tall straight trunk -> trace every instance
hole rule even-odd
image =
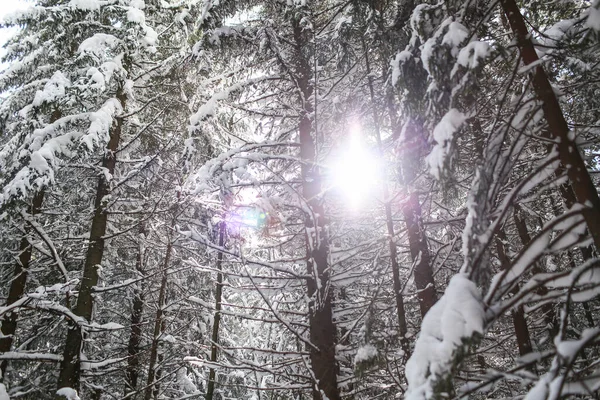
[[[223,252],[219,251],[216,264],[217,272],[217,278],[215,294],[215,309],[212,334],[211,339],[211,353],[210,360],[213,364],[217,362],[220,321],[221,317],[222,289],[223,284],[222,268]],[[212,400],[214,395],[216,372],[215,368],[210,368],[206,396],[206,400]],[[219,225],[219,237],[218,244],[221,249],[224,245],[225,230],[226,228],[225,222],[221,222]]]
[[[403,355],[407,360],[410,356],[410,348],[407,337],[408,330],[407,327],[406,316],[402,291],[403,287],[400,279],[400,275],[395,234],[389,190],[385,179],[382,184],[382,188],[384,201],[384,209],[389,248],[393,281],[394,296],[395,300],[399,327],[398,330],[402,349],[404,353]],[[376,134],[379,156],[383,159],[383,148],[380,130],[380,119],[377,111],[369,55],[364,39],[362,39],[363,50],[365,54],[365,59],[372,111]]]
[[[166,292],[168,280],[168,275],[167,271],[170,263],[173,245],[171,235],[169,235],[164,261],[162,267],[162,276],[159,291],[159,295],[153,330],[153,338],[151,343],[150,354],[148,365],[148,369],[147,384],[144,393],[144,400],[150,400],[154,396],[156,399],[157,383],[157,368],[158,352],[160,344],[160,337],[164,328],[164,307],[166,299]]]
[[[532,348],[529,330],[528,328],[523,306],[519,305],[512,313],[513,322],[519,353],[522,356],[532,352]],[[496,241],[496,247],[502,270],[506,270],[510,268],[511,264],[510,260],[505,251],[504,243],[506,240],[506,236],[504,230],[500,230]],[[511,290],[511,294],[516,295],[520,289],[515,284]]]
[[[517,231],[523,246],[527,246],[527,244],[531,242],[531,235],[530,235],[525,221],[522,215],[522,211],[519,206],[515,206],[515,210],[513,217]],[[546,303],[541,307],[550,337],[553,338],[558,331],[558,321],[556,313],[551,303]],[[538,294],[542,296],[547,294],[548,290],[545,286],[541,286],[537,291]],[[537,263],[532,266],[532,274],[542,273]]]
[[[409,194],[401,208],[407,229],[410,252],[414,267],[414,277],[421,316],[424,316],[437,300],[430,252],[424,227],[419,197],[412,186],[417,176],[417,169],[421,162],[423,154],[420,143],[425,141],[423,123],[422,118],[412,118],[410,114],[415,112],[410,112],[405,115],[406,120],[410,121],[400,146],[401,151],[398,157],[403,184],[408,194]],[[397,111],[391,86],[387,86],[386,101],[394,137],[401,137],[400,133],[403,128],[396,120]],[[410,7],[411,1],[403,5],[398,5],[398,13],[393,28],[397,29],[407,23],[410,15],[406,6]],[[378,18],[378,34],[382,35],[387,31],[382,18]],[[381,59],[387,61],[391,58],[384,49]],[[422,84],[418,89],[425,96],[425,88]],[[388,64],[383,64],[381,70],[389,71]],[[370,67],[367,65],[369,81],[371,80]],[[379,42],[390,40],[384,37],[380,37]],[[388,81],[389,77],[387,71],[383,81]],[[369,58],[367,49],[365,49],[367,63]],[[420,101],[422,97],[417,96],[415,100]]]
[[[89,241],[79,293],[74,313],[88,321],[92,322],[93,304],[93,288],[98,284],[98,268],[102,262],[105,245],[104,236],[106,232],[108,215],[105,209],[106,205],[105,197],[110,193],[110,184],[105,177],[114,173],[116,162],[116,154],[120,142],[123,120],[118,116],[110,129],[110,138],[102,162],[102,166],[108,174],[101,173],[98,181],[94,203],[94,214],[90,231]],[[68,330],[58,381],[58,389],[68,387],[78,390],[80,385],[81,365],[80,360],[84,336],[80,326],[71,325]],[[120,89],[116,95],[124,109],[127,95]]]
[[[131,316],[131,332],[128,344],[128,361],[126,371],[126,375],[125,396],[129,393],[137,390],[139,371],[139,356],[142,337],[142,320],[144,301],[144,293],[143,282],[138,282],[134,292]],[[143,221],[140,225],[138,243],[138,252],[136,262],[136,271],[140,278],[144,275],[144,251],[145,229]]]
[[[534,67],[533,86],[534,92],[542,103],[542,109],[544,117],[548,124],[548,137],[555,141],[558,149],[559,158],[567,173],[577,202],[586,206],[584,216],[589,230],[594,240],[596,247],[600,248],[600,198],[582,157],[573,138],[569,134],[568,126],[553,88],[541,64]],[[530,65],[538,62],[539,60],[523,17],[515,0],[501,0],[500,3],[515,36],[525,65]]]
[[[6,303],[7,306],[12,304],[21,298],[25,292],[28,270],[31,260],[33,248],[30,242],[28,226],[26,227],[24,236],[22,237],[19,249],[19,255],[18,260],[15,264],[13,274],[13,278],[11,282]],[[2,324],[0,330],[2,334],[0,338],[0,353],[10,352],[17,326],[17,312],[15,310],[5,314],[2,320]],[[44,190],[40,190],[34,196],[28,212],[32,217],[39,213],[44,197]],[[3,379],[8,365],[8,360],[3,360],[0,364],[0,383]]]
[[[301,26],[299,18],[294,18],[292,22],[295,51],[298,58],[297,81],[300,92],[299,100],[303,109],[300,116],[299,130],[302,184],[302,194],[308,205],[311,214],[306,216],[307,266],[308,273],[307,286],[309,302],[309,328],[311,344],[315,345],[310,347],[310,358],[315,380],[313,384],[313,400],[341,400],[337,380],[337,365],[335,357],[336,329],[333,320],[332,298],[328,260],[329,252],[329,240],[325,220],[325,212],[321,197],[321,177],[316,161],[316,144],[312,134],[316,132],[317,125],[313,126],[311,115],[315,111],[310,102],[314,89],[311,83],[312,73],[308,59],[303,53],[310,43],[308,32]]]

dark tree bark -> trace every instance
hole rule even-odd
[[[325,213],[321,197],[321,177],[316,161],[316,144],[312,134],[317,134],[311,117],[315,108],[309,103],[315,89],[311,83],[312,73],[308,59],[304,52],[310,45],[309,31],[303,28],[298,17],[292,19],[293,35],[297,65],[296,79],[300,92],[299,100],[302,110],[300,117],[299,129],[302,184],[302,194],[312,214],[306,216],[307,266],[310,278],[306,280],[309,302],[309,326],[311,346],[310,353],[311,364],[315,379],[313,383],[313,400],[341,400],[337,382],[337,365],[335,357],[336,329],[333,320],[332,298],[328,260],[329,250],[329,240],[326,228]]]
[[[218,352],[219,331],[220,325],[221,312],[223,277],[221,273],[222,269],[223,251],[218,252],[216,265],[217,271],[217,278],[215,294],[215,309],[212,334],[211,339],[211,355],[210,360],[213,364],[217,362]],[[216,372],[215,368],[210,368],[206,396],[206,400],[212,400],[214,395]],[[219,237],[218,244],[221,249],[224,245],[225,232],[226,226],[224,221],[219,224]]]
[[[24,295],[27,279],[28,270],[32,255],[33,248],[30,242],[28,227],[25,227],[25,233],[20,242],[18,262],[15,263],[13,275],[8,294],[6,305],[10,305],[17,301]],[[10,352],[17,326],[17,312],[15,310],[5,314],[2,320],[1,330],[2,336],[0,339],[0,353]],[[33,200],[27,212],[33,217],[39,213],[44,197],[44,191],[42,189],[34,195]],[[4,378],[8,364],[8,360],[3,360],[0,364],[0,383]]]
[[[138,282],[134,292],[131,316],[131,332],[128,344],[128,359],[126,373],[126,377],[125,396],[129,393],[137,390],[139,373],[139,365],[140,363],[139,356],[142,337],[142,321],[144,301],[144,293],[143,282]],[[138,251],[136,262],[136,271],[140,277],[144,275],[144,252],[145,228],[143,223],[140,223]]]
[[[423,224],[419,199],[417,193],[411,193],[403,206],[403,212],[407,227],[410,251],[414,265],[414,274],[415,284],[418,291],[417,296],[418,296],[421,315],[424,316],[427,312],[435,303],[437,299],[433,274],[433,270],[431,266],[431,258]]]
[[[423,157],[422,145],[426,142],[422,118],[413,115],[415,110],[408,110],[405,116],[408,122],[402,142],[397,146],[400,150],[398,160],[402,183],[409,194],[403,204],[402,211],[408,233],[409,246],[412,260],[414,264],[414,277],[421,316],[424,316],[437,300],[437,296],[430,253],[425,230],[423,224],[422,212],[418,195],[413,188],[419,166]],[[377,21],[378,25],[377,38],[383,47],[389,40],[400,40],[406,44],[408,38],[402,34],[401,27],[408,23],[412,11],[411,1],[405,4],[399,4],[393,31],[386,29],[383,18],[379,17]],[[424,69],[419,65],[411,72],[412,88],[415,95],[412,101],[415,105],[421,102],[425,94],[426,87],[423,82],[427,80]],[[394,137],[399,139],[403,126],[397,122],[397,110],[394,101],[393,87],[387,86],[386,101]],[[384,46],[381,59],[385,62],[381,69],[385,72],[383,81],[389,81],[387,61],[391,58],[389,53]],[[368,75],[370,80],[370,66]],[[368,51],[366,57],[368,62]]]
[[[533,68],[533,89],[538,98],[542,103],[542,109],[544,117],[548,124],[548,137],[555,141],[558,149],[559,158],[567,173],[577,202],[586,206],[584,216],[589,230],[594,240],[595,245],[600,248],[600,198],[590,175],[573,139],[569,134],[569,129],[556,95],[548,78],[541,64]],[[538,62],[539,60],[523,17],[515,0],[501,0],[500,3],[516,38],[524,64],[528,65]]]
[[[106,179],[105,174],[100,174],[98,181],[94,203],[94,214],[90,231],[89,243],[78,297],[74,313],[88,321],[92,322],[93,304],[93,288],[98,284],[98,267],[102,262],[105,245],[104,236],[106,232],[108,214],[105,209],[106,205],[105,197],[110,193],[110,183]],[[81,327],[73,324],[69,327],[58,379],[58,389],[68,387],[79,390],[81,367],[80,358],[84,336]],[[103,159],[102,165],[111,176],[115,171],[116,155],[120,141],[123,119],[117,116],[110,130],[110,138]],[[124,109],[127,95],[120,89],[116,95]]]
[[[166,292],[168,281],[168,275],[167,271],[169,266],[172,253],[173,244],[171,234],[169,234],[167,239],[168,241],[164,261],[162,267],[162,275],[154,324],[152,340],[150,350],[150,355],[148,365],[148,371],[147,384],[144,393],[144,400],[149,400],[153,397],[155,397],[158,390],[157,379],[157,368],[158,352],[160,344],[160,337],[164,329],[164,307],[166,300]]]
[[[526,322],[523,305],[519,305],[512,313],[514,329],[520,356],[523,356],[532,352],[532,348],[529,330]],[[511,264],[510,260],[506,253],[504,245],[506,238],[505,231],[500,230],[496,239],[496,247],[502,270],[506,270],[510,268]],[[511,295],[516,295],[519,291],[519,287],[515,284],[511,290]]]
[[[523,246],[525,246],[531,242],[531,236],[529,233],[525,220],[522,215],[522,211],[519,206],[515,206],[515,210],[513,217],[517,231]],[[544,320],[546,323],[550,337],[553,338],[558,331],[558,320],[554,309],[552,303],[547,303],[542,305],[541,309],[544,315]],[[537,274],[542,272],[538,264],[536,262],[532,267],[532,273]],[[548,293],[546,286],[541,286],[537,291],[538,294],[542,296]]]

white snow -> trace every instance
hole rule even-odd
[[[376,348],[371,344],[366,344],[358,348],[356,356],[355,354],[354,363],[355,365],[360,364],[360,363],[374,359],[377,355],[378,353]]]
[[[95,329],[100,330],[119,330],[124,329],[124,326],[117,323],[111,322],[103,324],[99,324],[95,322],[92,322],[89,326]]]
[[[80,400],[80,398],[78,395],[77,391],[69,387],[64,387],[60,389],[55,393],[59,396],[63,396],[68,400]]]
[[[80,44],[78,49],[78,53],[89,53],[93,54],[98,57],[99,57],[105,53],[107,49],[116,47],[120,40],[113,35],[101,33],[97,33],[91,37],[86,39]]]
[[[146,45],[150,47],[154,46],[157,43],[158,39],[158,33],[152,28],[148,26],[144,25],[145,36],[142,38],[141,42]]]
[[[408,386],[405,400],[418,400],[430,398],[433,392],[433,386],[438,379],[448,373],[452,365],[454,351],[462,344],[462,339],[472,337],[474,333],[483,333],[484,321],[484,310],[480,293],[476,285],[463,274],[456,274],[450,281],[445,293],[424,317],[420,334],[416,342],[414,351],[406,366],[406,375]]]
[[[48,353],[30,352],[18,351],[10,351],[8,352],[0,353],[0,360],[6,359],[7,360],[24,360],[39,361],[43,360],[48,361],[59,362],[63,359],[61,355],[54,354]]]
[[[600,266],[597,265],[597,259],[590,259],[573,269],[568,275],[556,278],[546,283],[546,287],[557,289],[561,288],[580,287],[584,285],[586,287],[571,293],[571,300],[577,302],[582,302],[591,300],[600,296]]]
[[[91,152],[94,148],[94,145],[103,142],[108,142],[109,136],[109,130],[112,125],[114,116],[122,111],[122,106],[118,99],[113,98],[106,101],[98,111],[91,113],[89,117],[90,121],[90,125],[87,131],[87,134],[82,137],[81,140]]]
[[[130,6],[136,8],[143,10],[146,7],[145,2],[144,0],[130,0],[129,3]]]
[[[540,379],[536,384],[527,394],[524,400],[544,400],[548,398],[548,384],[545,379]]]
[[[412,53],[406,50],[400,52],[396,55],[395,59],[390,62],[391,68],[392,68],[391,81],[392,85],[396,85],[401,74],[400,64],[407,62],[412,56]]]
[[[486,42],[480,41],[472,41],[460,50],[457,57],[457,65],[459,65],[469,69],[474,69],[479,66],[481,61],[485,59],[490,55],[491,51],[490,45]],[[452,77],[457,71],[456,65],[451,72]]]
[[[177,372],[177,383],[182,391],[187,394],[194,394],[199,391],[196,386],[193,382],[188,376],[186,372],[186,368],[180,368]]]
[[[436,179],[440,179],[441,173],[443,169],[446,158],[450,150],[450,148],[454,135],[468,118],[468,116],[455,109],[450,109],[436,126],[433,132],[433,137],[436,143],[428,156],[426,157],[426,161],[430,168],[430,172]]]
[[[109,130],[112,125],[114,116],[123,110],[118,99],[113,98],[106,101],[98,111],[72,116],[63,117],[54,123],[43,128],[37,129],[27,138],[27,142],[20,146],[21,150],[20,157],[24,158],[29,155],[30,163],[19,170],[11,181],[5,183],[0,194],[0,205],[12,198],[26,195],[33,189],[39,188],[54,182],[54,170],[59,164],[57,157],[62,156],[70,157],[74,146],[80,142],[84,143],[89,151],[93,151],[95,146],[107,142],[109,138]],[[58,131],[69,123],[89,121],[89,126],[86,131],[78,130],[71,130],[67,132]],[[0,159],[5,156],[0,153]]]
[[[57,70],[52,76],[45,85],[43,90],[37,91],[32,104],[37,107],[41,105],[46,102],[52,102],[57,100],[61,98],[65,95],[66,88],[70,87],[71,83],[69,79],[61,72]]]
[[[578,19],[566,19],[559,21],[550,27],[543,31],[543,36],[538,39],[539,43],[546,46],[554,46],[558,41],[562,39],[565,35],[578,21]]]
[[[6,388],[4,384],[0,383],[0,400],[10,400],[10,398],[7,392]]]
[[[555,336],[555,345],[558,353],[563,359],[571,361],[574,360],[584,347],[595,338],[600,335],[600,328],[590,328],[584,330],[581,335],[580,339],[576,340],[560,340],[560,335]]]
[[[90,88],[101,91],[105,91],[105,79],[103,74],[98,68],[94,67],[90,67],[86,73],[86,75],[90,80]]]
[[[596,31],[600,31],[600,0],[596,0],[590,7],[587,13],[588,13],[585,25],[590,28]]]
[[[127,12],[127,17],[128,21],[136,23],[141,24],[145,23],[145,14],[141,9],[131,7]]]
[[[467,28],[459,22],[454,21],[449,24],[447,33],[443,36],[442,43],[451,47],[451,52],[452,56],[456,56],[459,52],[458,47],[463,41],[469,37],[469,32]]]
[[[239,84],[235,84],[222,91],[214,94],[206,103],[201,106],[198,110],[190,119],[190,132],[193,132],[200,123],[207,118],[215,115],[216,107],[219,101],[227,100],[232,93],[241,89],[243,85]]]
[[[72,8],[77,9],[89,11],[94,10],[99,10],[101,5],[101,1],[99,0],[71,0],[69,4]]]

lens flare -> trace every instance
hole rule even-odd
[[[362,138],[360,132],[358,125],[353,125],[350,135],[349,141],[332,160],[330,168],[330,186],[344,198],[350,208],[356,209],[363,205],[368,198],[373,195],[377,188],[377,185],[380,179],[380,161],[376,154],[368,149],[367,145]]]

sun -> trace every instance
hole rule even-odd
[[[358,124],[353,124],[349,137],[348,142],[342,145],[335,153],[332,157],[329,167],[328,179],[330,188],[340,195],[350,208],[354,209],[359,208],[364,205],[366,201],[374,195],[377,190],[381,175],[381,161],[376,152],[372,151],[367,144],[362,134]]]

